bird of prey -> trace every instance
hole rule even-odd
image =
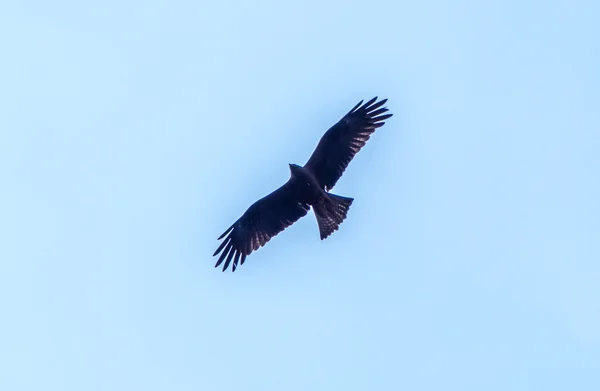
[[[247,256],[264,245],[272,238],[307,214],[312,206],[316,217],[322,241],[334,232],[345,219],[353,198],[336,195],[329,192],[334,186],[358,151],[362,148],[375,130],[383,125],[385,120],[393,115],[385,113],[389,110],[383,106],[388,99],[377,101],[377,96],[364,104],[362,100],[355,106],[325,133],[311,156],[304,166],[289,164],[290,178],[284,185],[251,205],[240,218],[221,235],[218,240],[225,238],[213,255],[221,254],[214,267],[219,267],[224,261],[223,272],[232,264],[232,271],[244,262]]]

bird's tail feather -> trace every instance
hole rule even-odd
[[[324,201],[320,203],[314,209],[318,224],[319,227],[321,240],[326,238],[338,229],[339,225],[345,220],[348,211],[353,201],[353,198],[339,196],[334,194],[328,193],[326,198],[321,199]]]

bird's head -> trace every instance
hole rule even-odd
[[[290,163],[289,166],[290,170],[292,174],[297,173],[300,169],[301,168],[300,166],[296,164]]]

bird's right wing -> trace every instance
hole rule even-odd
[[[249,207],[243,215],[228,229],[220,236],[218,240],[225,238],[213,255],[221,254],[215,266],[216,268],[224,262],[223,271],[225,271],[233,260],[232,271],[236,270],[239,260],[242,265],[249,254],[266,244],[270,239],[307,214],[310,209],[309,205],[298,201],[294,182],[289,181],[270,194],[259,200]]]

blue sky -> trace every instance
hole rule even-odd
[[[577,390],[600,390],[600,132],[600,51],[597,1],[563,1],[282,2],[84,1],[7,1],[0,6],[0,238],[0,389],[7,390]],[[216,238],[255,201],[288,180],[288,163],[304,164],[324,131],[360,100],[376,95],[387,98],[393,116],[357,156],[333,191],[356,199],[339,232],[321,242],[313,212],[250,256],[234,274],[213,269]]]

